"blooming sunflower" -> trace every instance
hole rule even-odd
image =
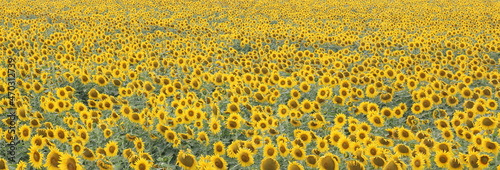
[[[287,170],[304,170],[304,167],[299,163],[295,161],[291,162],[290,162],[287,168]]]
[[[26,125],[22,125],[19,129],[19,136],[18,134],[20,140],[26,141],[30,139],[31,134],[31,130],[30,126]]]
[[[338,158],[334,155],[330,153],[327,153],[318,160],[318,166],[320,170],[337,170],[339,169],[339,165]]]
[[[264,148],[263,152],[264,156],[265,157],[276,158],[276,157],[278,154],[278,150],[270,143],[269,143],[265,145]]]
[[[222,157],[218,155],[215,155],[211,157],[210,160],[214,168],[218,170],[224,170],[228,169],[227,166],[228,165],[226,161]]]
[[[280,165],[274,158],[268,157],[266,157],[262,159],[260,167],[261,170],[276,170],[280,169]]]
[[[29,162],[34,168],[39,169],[42,167],[43,163],[42,163],[44,155],[37,150],[39,149],[32,147],[30,147],[28,155],[29,155]]]
[[[306,156],[305,149],[297,145],[296,145],[290,150],[290,154],[292,154],[293,158],[296,160],[304,160]]]
[[[247,167],[253,165],[254,163],[254,159],[251,150],[246,148],[241,148],[238,150],[237,157],[236,155],[239,164],[243,167]]]
[[[82,164],[81,166],[79,160],[77,157],[76,157],[69,154],[62,154],[61,158],[59,162],[59,169],[66,170],[83,170]]]
[[[448,163],[449,163],[453,156],[451,153],[442,151],[437,151],[434,158],[434,161],[438,167],[442,167],[442,168],[446,167]]]
[[[136,160],[134,165],[133,166],[134,170],[147,170],[151,169],[152,165],[152,163],[146,159],[141,157]]]
[[[54,147],[50,147],[50,151],[47,156],[45,165],[44,165],[47,169],[52,170],[60,169],[59,168],[60,162],[62,154],[57,148],[53,146]]]
[[[118,152],[119,147],[118,146],[118,142],[115,141],[111,141],[107,143],[105,148],[106,154],[106,156],[111,157],[116,156]]]
[[[178,153],[177,160],[177,164],[182,167],[182,168],[191,170],[196,169],[197,165],[197,162],[194,155],[193,155],[188,152],[184,152],[186,151],[182,150]]]

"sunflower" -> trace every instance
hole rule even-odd
[[[463,98],[467,99],[471,99],[472,98],[474,93],[467,87],[465,88],[463,88],[460,92]]]
[[[329,150],[329,144],[327,139],[322,138],[318,138],[316,142],[316,149],[317,147],[318,151],[322,152],[325,152]]]
[[[26,125],[22,125],[19,129],[19,136],[18,134],[20,140],[26,141],[30,139],[31,135],[31,130],[30,126]]]
[[[26,170],[28,166],[28,164],[24,161],[20,160],[16,165],[16,170]]]
[[[46,145],[44,137],[41,135],[37,135],[39,134],[35,135],[31,138],[31,147],[34,147],[36,149],[40,149],[44,147]]]
[[[339,168],[339,164],[338,160],[335,155],[331,154],[332,153],[327,153],[318,160],[318,166],[320,170],[338,170]]]
[[[224,170],[229,169],[227,168],[228,164],[224,159],[225,158],[218,156],[220,155],[213,155],[215,156],[211,156],[210,161],[215,169],[220,170]]]
[[[152,163],[146,159],[141,157],[136,160],[134,165],[133,166],[134,170],[147,170],[151,169],[152,165]]]
[[[230,113],[239,113],[240,111],[240,109],[237,103],[229,103],[227,106],[227,112]]]
[[[99,168],[101,170],[109,170],[113,169],[113,165],[111,164],[109,164],[101,160],[98,160],[96,163],[96,164]]]
[[[341,137],[338,141],[337,144],[337,146],[342,154],[343,153],[354,151],[352,150],[354,149],[352,144],[350,140],[349,142],[349,139],[345,137]]]
[[[267,99],[266,95],[262,94],[264,93],[259,92],[255,92],[253,95],[253,98],[258,102],[262,103],[266,101]]]
[[[438,151],[437,151],[435,155],[434,160],[437,166],[442,168],[446,167],[448,163],[449,163],[453,156],[451,153],[447,152],[445,152],[440,150]]]
[[[209,138],[206,132],[202,131],[197,134],[198,137],[195,139],[198,141],[202,143],[204,143],[204,145],[208,145],[209,143]]]
[[[411,151],[410,147],[407,146],[403,144],[399,144],[394,147],[394,152],[398,153],[396,154],[399,155],[406,156],[410,156],[412,151]]]
[[[105,147],[106,155],[106,156],[111,157],[113,157],[117,155],[119,147],[118,148],[118,143],[114,141],[111,141],[107,143]]]
[[[451,152],[452,150],[452,144],[448,142],[441,142],[439,143],[435,145],[434,144],[434,149],[437,150],[445,152]]]
[[[426,111],[431,109],[433,105],[433,101],[429,98],[426,97],[426,98],[421,99],[420,104],[422,108],[422,110]]]
[[[376,139],[376,143],[380,145],[391,147],[389,146],[393,146],[394,142],[390,139],[387,138],[387,139],[383,137],[377,137]]]
[[[9,167],[6,160],[2,158],[0,158],[0,169],[4,170],[8,170],[8,166]]]
[[[134,145],[136,150],[139,152],[143,152],[145,148],[144,145],[144,141],[143,143],[142,138],[136,138],[134,141]]]
[[[196,169],[197,166],[197,162],[194,155],[190,154],[189,152],[187,153],[183,150],[182,150],[178,153],[177,160],[177,164],[183,168],[186,169]]]
[[[371,144],[369,144],[364,150],[364,154],[365,152],[368,156],[373,157],[381,154],[382,152],[382,150],[378,148],[377,149],[377,145],[373,143]]]
[[[336,115],[334,119],[334,123],[335,125],[333,126],[337,127],[341,127],[346,124],[347,121],[346,116],[345,114],[340,113]]]
[[[56,102],[54,101],[47,101],[44,105],[44,109],[48,112],[55,112],[57,109]]]
[[[60,162],[62,154],[56,147],[50,147],[50,151],[47,156],[45,165],[44,166],[50,170],[54,169],[59,169]]]
[[[309,84],[305,81],[300,83],[299,88],[302,92],[306,93],[309,92],[309,91],[311,88]]]
[[[95,83],[100,86],[106,86],[104,85],[108,84],[109,79],[106,77],[102,75],[98,75],[94,77],[94,83]]]
[[[417,170],[422,170],[426,168],[427,165],[428,167],[428,163],[425,157],[425,155],[419,154],[418,154],[411,158],[410,164],[411,166],[412,167]]]
[[[478,161],[480,168],[480,169],[484,169],[484,168],[488,167],[489,164],[492,159],[490,156],[485,154],[481,154],[479,157]]]
[[[454,135],[453,137],[453,132],[449,129],[451,128],[446,128],[442,130],[441,133],[441,134],[445,140],[449,141],[453,141]]]
[[[473,106],[472,110],[473,109],[475,113],[482,114],[480,115],[487,113],[487,110],[485,106],[480,102],[476,102],[476,104],[475,102]]]
[[[386,160],[379,156],[375,156],[370,158],[371,165],[375,167],[376,168],[380,168],[385,166],[386,162]]]
[[[368,119],[370,122],[372,124],[377,127],[381,127],[384,126],[385,119],[381,116],[378,114],[373,114],[369,116]]]
[[[61,143],[65,143],[68,139],[67,140],[68,136],[67,131],[61,127],[57,127],[54,133],[55,133],[55,138],[58,139]]]
[[[348,161],[346,162],[347,166],[347,169],[350,170],[365,170],[365,167],[363,163],[362,163],[357,160],[353,160],[352,161]]]
[[[90,99],[95,99],[93,100],[98,99],[99,99],[99,97],[100,93],[95,89],[93,87],[90,91],[89,89],[88,96]]]
[[[143,124],[144,122],[144,120],[142,116],[141,115],[143,114],[135,113],[130,113],[128,117],[130,121],[138,124]]]
[[[378,94],[377,87],[375,85],[371,84],[367,86],[366,85],[366,89],[365,91],[366,97],[373,98],[377,96]]]
[[[264,157],[266,158],[263,158],[260,165],[260,169],[263,170],[278,170],[280,168],[280,164],[273,158],[269,157]]]
[[[29,162],[34,168],[39,169],[43,166],[42,160],[44,155],[41,153],[40,153],[38,149],[33,147],[30,147],[28,155],[29,155]]]
[[[482,148],[483,148],[485,152],[489,152],[495,154],[493,155],[497,155],[500,151],[499,146],[500,148],[500,144],[497,142],[493,141],[489,138],[485,138],[482,143]]]
[[[394,115],[393,116],[393,112],[390,108],[386,107],[383,107],[380,112],[381,112],[382,115],[388,118],[392,118]]]
[[[471,152],[467,155],[466,156],[466,161],[467,159],[466,164],[467,162],[466,166],[468,166],[470,168],[475,169],[479,169],[481,167],[479,160],[480,156],[478,152]]]
[[[254,159],[251,150],[246,148],[241,148],[238,150],[237,157],[238,163],[243,167],[247,167],[253,165],[254,163]]]
[[[456,158],[451,158],[447,166],[446,167],[447,169],[454,170],[459,170],[464,169],[462,161],[458,158],[454,157]]]
[[[276,157],[278,154],[278,150],[270,143],[269,143],[264,146],[263,155],[265,157],[276,158]]]
[[[414,103],[411,108],[412,112],[412,113],[417,114],[419,114],[423,112],[423,107],[421,103],[421,102],[419,103]]]
[[[393,97],[392,98],[392,94],[388,93],[384,94],[381,94],[379,98],[380,98],[380,99],[383,103],[387,103],[391,101],[392,101]]]
[[[306,157],[305,149],[297,145],[296,145],[290,150],[290,154],[292,154],[292,157],[296,160],[304,160]]]
[[[287,143],[285,142],[280,142],[282,141],[278,142],[278,150],[279,154],[283,157],[286,157],[290,152],[292,150],[287,148]]]
[[[291,162],[288,164],[287,170],[304,170],[304,167],[299,163],[295,161]]]
[[[57,97],[61,99],[65,99],[69,98],[70,94],[65,88],[58,88],[56,91],[56,93]]]
[[[317,167],[318,158],[320,158],[316,155],[308,155],[307,157],[306,155],[305,161],[307,165],[307,166],[311,167],[315,168],[313,167]]]
[[[84,148],[83,150],[82,157],[86,160],[92,161],[96,159],[97,158],[93,151],[88,148]]]
[[[446,98],[446,103],[447,105],[452,107],[456,106],[459,102],[459,100],[454,96],[449,96],[447,97]]]
[[[78,158],[69,154],[63,154],[59,162],[59,169],[68,170],[83,170],[83,167],[81,166]]]
[[[306,99],[302,101],[300,106],[300,110],[304,113],[309,113],[313,111],[313,109],[314,109],[312,104],[311,101],[310,101]]]
[[[42,87],[44,86],[39,82],[37,81],[32,84],[32,90],[36,93],[38,93],[36,94],[43,92],[41,91],[46,90]]]
[[[399,128],[398,131],[398,138],[404,141],[410,141],[415,139],[415,137],[413,133],[409,130],[404,128]]]
[[[317,93],[317,96],[322,99],[326,99],[330,97],[332,93],[332,92],[331,88],[325,87],[323,87],[319,89]]]
[[[22,106],[18,108],[17,107],[16,113],[18,117],[21,121],[26,121],[30,119],[28,116],[31,114],[27,106],[25,105]]]
[[[296,137],[302,141],[303,143],[307,144],[311,142],[312,140],[311,132],[309,131],[302,131],[299,133],[297,133]]]

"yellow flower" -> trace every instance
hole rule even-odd
[[[304,148],[301,147],[296,145],[297,146],[295,146],[290,150],[290,154],[292,155],[295,160],[304,160],[306,158],[306,154]]]
[[[278,151],[273,145],[269,143],[270,144],[267,144],[265,145],[263,150],[264,156],[265,157],[276,158],[277,154],[278,156]]]
[[[106,156],[111,157],[116,156],[118,152],[119,149],[118,144],[118,143],[114,141],[111,141],[107,143],[105,148],[106,154]]]
[[[223,158],[218,155],[213,155],[215,156],[212,156],[210,160],[213,165],[215,169],[220,170],[226,170],[228,165],[226,161],[223,159],[225,158]]]
[[[63,170],[83,170],[82,164],[81,166],[78,158],[73,156],[69,154],[62,154],[61,159],[60,159],[58,168],[62,169]]]
[[[72,154],[75,155],[81,155],[84,151],[84,147],[81,145],[83,144],[77,143],[76,142],[72,144]]]
[[[147,170],[151,169],[152,165],[152,163],[146,159],[141,157],[136,160],[134,165],[133,166],[134,170]]]
[[[44,154],[40,153],[38,149],[33,147],[30,147],[28,155],[29,155],[29,162],[34,168],[39,169],[42,167],[43,163],[42,163]]]
[[[442,167],[442,168],[446,167],[448,163],[449,163],[453,156],[451,153],[442,151],[437,151],[434,158],[434,161],[438,167]]]
[[[26,125],[22,125],[19,129],[19,139],[24,140],[22,141],[26,141],[30,139],[31,135],[31,130],[30,126]]]
[[[290,162],[287,168],[287,170],[304,170],[304,167],[299,163],[295,161],[291,162]]]
[[[192,154],[188,153],[187,153],[183,150],[182,150],[178,153],[177,160],[177,164],[183,168],[186,169],[196,169],[197,165],[197,162],[195,158]]]
[[[307,82],[303,81],[305,82],[301,82],[299,88],[302,92],[306,93],[307,91],[308,93],[311,88],[310,86]]]
[[[241,148],[238,150],[237,157],[238,163],[243,167],[247,167],[253,165],[254,163],[254,159],[252,153],[253,152],[246,148]]]
[[[340,166],[339,165],[339,158],[334,155],[330,153],[328,153],[326,154],[320,158],[318,162],[318,166],[320,170],[338,170]]]
[[[45,163],[44,167],[49,168],[47,169],[51,170],[59,169],[60,162],[62,154],[56,147],[51,147],[46,159],[46,163]]]
[[[57,127],[55,130],[55,138],[59,140],[61,142],[63,142],[61,143],[67,142],[68,138],[67,140],[68,136],[67,131],[61,127]]]
[[[384,126],[385,119],[381,116],[378,114],[373,114],[369,116],[368,119],[370,122],[371,123],[375,126],[377,127],[381,127]]]
[[[136,138],[134,141],[134,145],[136,150],[139,152],[143,152],[145,148],[144,147],[144,141],[143,143],[142,138]]]

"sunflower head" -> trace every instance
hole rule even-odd
[[[188,152],[186,152],[183,150],[181,150],[178,155],[177,158],[177,164],[183,168],[188,169],[196,169],[197,163],[197,162],[194,155],[190,154],[188,150]]]
[[[278,170],[280,168],[280,164],[273,158],[269,157],[264,157],[266,158],[262,159],[260,167],[261,170]]]

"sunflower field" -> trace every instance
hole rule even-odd
[[[374,169],[500,169],[500,0],[184,0],[0,0],[0,170],[46,169],[50,170],[167,169],[303,170]]]

